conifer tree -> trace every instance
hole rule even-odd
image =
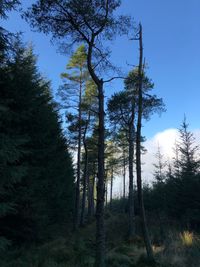
[[[60,225],[68,221],[72,209],[73,199],[73,172],[71,160],[66,143],[62,133],[56,108],[51,96],[49,82],[43,79],[37,70],[35,59],[31,48],[25,49],[18,45],[16,48],[16,54],[1,71],[2,75],[1,80],[1,101],[6,104],[6,108],[1,109],[2,115],[0,121],[0,126],[2,130],[0,153],[1,161],[1,177],[4,177],[1,186],[1,204],[9,210],[6,212],[2,212],[2,217],[0,223],[1,234],[15,243],[30,242],[34,240],[43,240],[50,234],[49,227],[52,225]]]
[[[85,46],[81,45],[75,52],[70,59],[69,63],[67,64],[66,68],[68,72],[60,74],[63,78],[71,83],[65,83],[60,89],[59,95],[61,95],[64,107],[66,107],[68,113],[67,116],[68,120],[70,117],[71,124],[69,127],[70,132],[74,135],[75,146],[77,144],[77,164],[76,187],[75,201],[74,220],[74,230],[76,230],[79,224],[80,206],[80,190],[81,168],[81,151],[83,130],[82,106],[82,99],[85,88],[86,79],[88,78],[88,72],[86,68],[86,62],[87,56]],[[68,112],[69,107],[74,111],[74,113]]]
[[[135,234],[135,227],[134,216],[135,212],[134,209],[134,189],[133,180],[134,162],[135,158],[134,155],[135,151],[136,131],[135,132],[136,124],[136,117],[138,113],[138,75],[138,69],[136,68],[130,72],[125,81],[125,90],[119,92],[114,94],[109,101],[108,104],[109,117],[112,125],[113,125],[117,131],[121,131],[125,133],[128,147],[128,154],[129,176],[129,238],[132,239]],[[155,95],[150,95],[148,92],[153,88],[153,84],[149,78],[144,74],[143,79],[142,91],[147,94],[143,94],[143,100],[142,107],[143,111],[142,116],[143,118],[148,119],[152,113],[157,110],[162,109],[162,99],[157,98]]]

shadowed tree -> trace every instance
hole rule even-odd
[[[141,133],[142,123],[142,117],[148,115],[148,116],[153,113],[151,112],[159,111],[163,111],[163,104],[162,99],[157,99],[156,101],[156,105],[153,105],[152,99],[151,98],[149,104],[150,110],[149,108],[148,113],[146,113],[143,96],[146,95],[146,91],[145,93],[143,89],[144,79],[144,75],[143,52],[143,39],[142,26],[143,25],[139,24],[138,38],[139,44],[139,55],[138,76],[137,91],[138,95],[137,104],[138,111],[137,111],[136,134],[136,163],[137,185],[138,199],[140,215],[142,224],[143,234],[145,244],[147,253],[147,255],[150,261],[154,262],[155,261],[152,248],[150,239],[147,226],[145,211],[144,206],[142,187],[142,183],[141,160],[141,145],[142,137]]]
[[[195,139],[193,133],[188,130],[189,126],[189,125],[186,120],[185,116],[181,126],[180,130],[179,128],[180,141],[177,145],[178,150],[180,155],[179,162],[180,171],[182,175],[192,176],[196,174],[198,172],[200,164],[199,160],[197,160],[197,153],[199,148],[195,143]]]
[[[154,176],[157,182],[162,182],[160,183],[164,182],[166,176],[165,173],[165,167],[167,166],[167,162],[164,159],[164,157],[162,153],[161,154],[161,149],[159,143],[158,145],[157,154],[156,152],[155,156],[157,160],[157,163],[153,164],[155,169],[154,174]]]
[[[86,81],[88,78],[88,74],[86,62],[87,56],[85,46],[81,45],[70,58],[69,62],[66,67],[67,72],[61,74],[61,77],[68,82],[59,88],[59,94],[63,103],[62,107],[67,109],[67,117],[70,124],[68,128],[74,138],[75,144],[77,147],[77,169],[76,184],[75,201],[74,220],[73,227],[75,231],[79,225],[80,203],[80,188],[81,166],[81,149],[82,141],[81,143],[83,133],[82,112],[82,99],[85,88]],[[75,112],[68,112],[69,108]],[[74,146],[74,141],[72,146]]]
[[[134,194],[133,179],[134,163],[135,141],[136,135],[135,131],[136,125],[136,117],[138,113],[138,83],[139,79],[138,72],[137,68],[130,72],[128,76],[125,80],[125,90],[119,92],[114,94],[111,98],[108,103],[108,108],[110,121],[114,124],[114,128],[118,131],[119,130],[124,132],[128,146],[128,154],[129,176],[129,238],[131,239],[135,236],[134,207]],[[148,119],[151,113],[161,106],[162,106],[162,100],[153,95],[149,95],[148,92],[153,88],[153,84],[149,78],[144,75],[143,80],[143,84],[142,89],[144,93],[143,98],[143,114],[142,116],[146,119]]]
[[[114,141],[115,140],[109,139],[106,143],[105,161],[106,169],[106,179],[107,177],[106,183],[108,184],[109,180],[110,182],[110,209],[112,209],[113,191],[113,189],[114,175],[118,175],[119,173],[119,157],[120,153],[119,149]],[[107,188],[107,185],[106,186]]]
[[[115,126],[118,126],[119,129],[123,129],[126,133],[128,145],[129,152],[128,152],[129,174],[129,238],[131,239],[135,234],[135,224],[134,219],[135,215],[134,208],[133,182],[133,172],[134,150],[134,134],[135,136],[134,130],[135,124],[134,126],[135,110],[135,100],[130,93],[126,91],[122,91],[113,95],[108,104],[109,115],[111,122],[115,123]]]
[[[165,239],[165,234],[163,225],[165,224],[166,220],[166,218],[164,212],[166,210],[167,198],[165,190],[165,181],[170,175],[171,169],[170,171],[171,166],[167,166],[167,161],[164,160],[164,156],[161,152],[161,149],[159,143],[158,146],[157,151],[155,155],[157,162],[153,164],[154,168],[154,177],[155,181],[153,183],[153,188],[155,192],[154,198],[155,200],[155,204],[154,204],[156,212],[156,215],[159,221],[160,235],[163,241],[164,237]],[[166,172],[166,167],[168,167],[168,169]]]
[[[128,145],[126,133],[123,129],[122,131],[119,130],[118,134],[116,134],[114,138],[116,143],[117,143],[121,153],[120,156],[120,165],[122,169],[123,183],[123,197],[125,200],[126,194],[126,170],[128,162]]]
[[[25,242],[41,241],[53,234],[50,227],[69,222],[71,212],[73,203],[73,185],[74,181],[72,165],[67,145],[60,126],[59,117],[56,111],[56,106],[52,99],[49,82],[43,79],[37,70],[35,58],[31,48],[25,49],[18,43],[16,47],[16,53],[13,53],[13,57],[8,59],[6,64],[0,68],[1,79],[0,102],[0,174],[1,178],[0,189],[0,229],[1,235],[6,237],[15,244],[19,245]]]
[[[143,90],[142,92],[143,82],[144,69],[143,60],[143,39],[142,30],[142,26],[140,23],[139,28],[138,38],[139,42],[139,56],[138,77],[139,78],[138,85],[138,99],[137,103],[138,109],[136,133],[136,164],[137,184],[138,198],[140,214],[141,219],[142,223],[143,234],[148,258],[152,261],[154,261],[154,257],[152,248],[148,231],[144,206],[142,188],[141,164],[141,130],[142,124],[143,102]]]
[[[104,100],[103,79],[98,71],[99,67],[104,63],[108,53],[103,51],[102,40],[110,40],[118,33],[127,33],[127,26],[129,26],[130,18],[123,16],[115,17],[114,12],[120,5],[120,0],[93,0],[89,1],[79,0],[59,0],[38,0],[29,10],[25,15],[32,26],[46,33],[51,33],[55,39],[65,39],[66,42],[70,40],[72,44],[83,42],[87,47],[87,66],[90,74],[98,89],[98,94],[99,108],[98,112],[99,122],[98,157],[98,172],[97,195],[97,202],[96,217],[97,221],[96,228],[96,267],[105,266],[105,247],[104,214],[104,160]]]
[[[96,123],[97,117],[96,115],[98,110],[97,99],[97,88],[93,80],[90,79],[86,81],[86,86],[83,97],[82,102],[82,112],[83,132],[82,137],[84,150],[83,157],[83,166],[82,196],[82,205],[81,212],[80,225],[82,226],[84,225],[85,217],[86,195],[87,192],[88,196],[88,207],[89,205],[89,199],[91,198],[90,193],[91,195],[91,190],[89,178],[89,164],[88,159],[89,155],[88,146],[88,137],[92,135],[91,134],[92,129]]]
[[[3,64],[6,59],[8,59],[8,55],[7,54],[14,52],[14,45],[16,42],[16,41],[20,42],[18,41],[20,40],[16,40],[17,35],[14,34],[8,31],[4,28],[0,26],[0,64]],[[8,14],[8,12],[16,9],[20,3],[20,1],[18,0],[1,0],[0,3],[0,20],[4,20],[8,18],[7,12]]]

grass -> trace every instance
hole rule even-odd
[[[159,262],[164,265],[162,266],[183,267],[196,267],[200,266],[200,241],[198,236],[193,233],[186,231],[181,232],[183,233],[174,232],[169,234],[167,241],[166,239],[164,244],[164,248],[160,253],[159,251],[158,256]]]
[[[106,222],[107,235],[106,242],[106,246],[107,250],[106,255],[106,259],[107,267],[196,267],[200,266],[200,241],[196,234],[187,231],[179,232],[166,232],[165,236],[167,237],[162,244],[154,243],[153,248],[156,260],[156,264],[148,261],[142,239],[139,237],[134,238],[131,242],[127,238],[127,219],[125,214],[115,214],[107,217]],[[93,267],[95,258],[95,223],[93,223],[84,228],[81,228],[77,234],[70,235],[67,239],[63,237],[39,246],[34,246],[29,249],[25,248],[17,249],[0,255],[0,266],[3,267]]]
[[[194,235],[193,233],[188,231],[184,231],[183,233],[180,233],[180,238],[182,242],[183,246],[187,246],[191,247],[193,245],[194,241],[195,240]]]

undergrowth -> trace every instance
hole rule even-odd
[[[125,214],[111,215],[111,214],[106,217],[106,249],[106,266],[109,267],[196,267],[200,266],[200,241],[197,235],[191,232],[186,231],[178,232],[168,232],[165,234],[167,238],[160,244],[154,244],[153,249],[156,261],[153,263],[147,260],[144,244],[141,237],[137,237],[130,242],[127,238],[127,219]],[[76,234],[72,234],[67,238],[62,237],[39,246],[34,246],[28,249],[26,247],[9,251],[0,255],[0,266],[3,267],[93,267],[95,258],[95,222],[81,229]]]

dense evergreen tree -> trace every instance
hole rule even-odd
[[[73,173],[71,160],[66,143],[62,133],[57,112],[56,107],[52,100],[49,82],[45,81],[38,72],[35,63],[35,57],[33,56],[32,49],[24,49],[19,46],[14,57],[1,67],[1,89],[0,93],[1,105],[1,118],[0,122],[1,132],[0,162],[1,170],[1,187],[1,221],[0,223],[1,235],[9,240],[19,243],[26,241],[41,240],[46,238],[52,235],[49,230],[51,226],[66,223],[72,211],[73,195]]]
[[[152,187],[145,191],[146,204],[149,210],[153,211],[158,218],[160,223],[160,227],[163,234],[163,226],[166,222],[175,221],[182,227],[190,229],[197,230],[200,224],[199,209],[200,201],[199,192],[200,188],[199,167],[198,146],[196,145],[196,141],[192,132],[188,130],[188,125],[185,118],[184,119],[179,130],[179,137],[175,144],[174,152],[175,156],[173,158],[172,162],[168,168],[168,170],[163,170],[164,162],[161,153],[157,153],[158,161],[155,165],[156,169],[155,174],[155,180]]]
[[[178,157],[173,165],[176,167],[173,174],[173,178],[169,179],[167,183],[168,187],[169,196],[172,200],[171,204],[168,209],[169,213],[175,215],[175,217],[181,218],[182,223],[186,224],[189,228],[191,224],[198,225],[200,218],[197,211],[199,206],[200,200],[196,193],[199,188],[199,182],[200,184],[199,175],[199,166],[200,162],[198,156],[198,152],[199,148],[195,143],[195,139],[193,133],[188,130],[189,126],[186,121],[185,117],[179,130],[179,139],[177,143]],[[177,173],[177,169],[179,170]]]

